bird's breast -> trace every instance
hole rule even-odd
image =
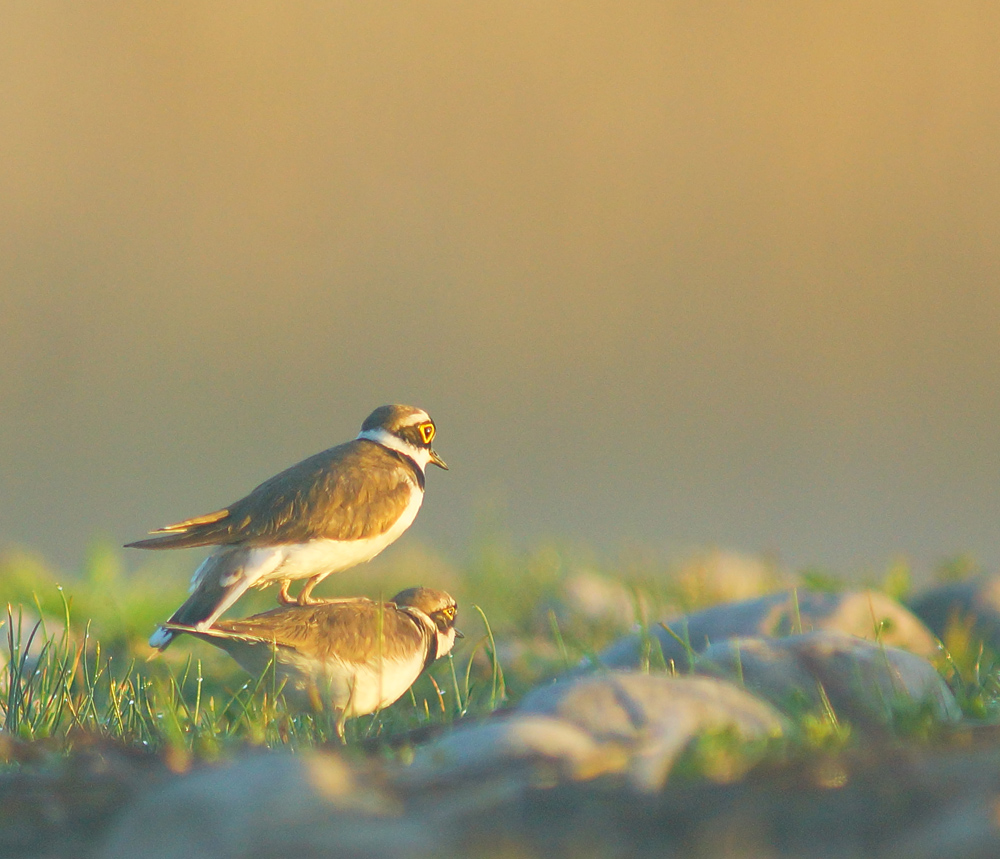
[[[279,674],[287,678],[286,694],[301,692],[312,686],[334,709],[345,712],[347,718],[373,713],[390,705],[400,698],[422,673],[424,660],[424,651],[415,649],[399,659],[374,659],[364,662],[331,658],[321,661],[298,654],[282,654]]]
[[[413,522],[422,503],[423,493],[415,489],[411,494],[409,502],[397,519],[384,531],[373,536],[354,540],[340,540],[319,538],[297,543],[284,544],[276,548],[283,556],[282,562],[260,579],[259,583],[288,579],[308,578],[321,573],[336,573],[372,559],[397,539]]]

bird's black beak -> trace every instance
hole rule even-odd
[[[430,462],[435,465],[445,470],[448,470],[448,467],[444,460],[432,449],[430,449]]]

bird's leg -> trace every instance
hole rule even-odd
[[[302,606],[309,605],[315,605],[326,601],[312,598],[310,595],[312,590],[325,576],[325,574],[310,577],[303,586],[299,593],[297,600],[298,605]]]
[[[291,598],[288,594],[288,581],[282,581],[282,589],[279,599],[283,604],[300,606],[356,602],[360,599],[364,600],[365,598],[352,597],[330,598],[324,599],[311,597],[311,591],[317,584],[325,578],[327,574],[320,574],[307,580],[296,599]]]
[[[310,703],[314,713],[319,714],[324,710],[323,701],[316,684],[315,681],[310,683],[307,691]]]
[[[289,594],[290,579],[281,579],[280,589],[277,600],[280,605],[291,605],[298,604],[298,601]]]

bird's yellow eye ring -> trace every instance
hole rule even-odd
[[[419,425],[418,428],[423,443],[430,444],[435,435],[435,427],[433,423],[427,422]]]

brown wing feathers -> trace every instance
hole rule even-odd
[[[387,520],[392,522],[408,498],[420,471],[415,465],[401,472],[398,465],[407,459],[367,440],[357,440],[314,455],[267,480],[242,499],[218,511],[179,522],[151,532],[156,536],[126,544],[130,547],[153,549],[181,548],[239,543],[250,545],[301,542],[319,537],[342,540],[361,539],[379,533]]]
[[[227,521],[231,515],[229,508],[193,518],[157,529],[151,533],[163,536],[156,536],[126,544],[125,547],[152,549],[185,548],[219,544],[224,541],[219,538],[230,530]]]
[[[387,659],[399,658],[400,654],[414,652],[431,633],[408,613],[388,603],[380,609],[377,603],[365,600],[355,602],[307,607],[279,608],[244,620],[218,621],[213,630],[249,640],[291,648],[309,657],[324,661],[334,658],[361,663],[376,657],[380,653]]]

